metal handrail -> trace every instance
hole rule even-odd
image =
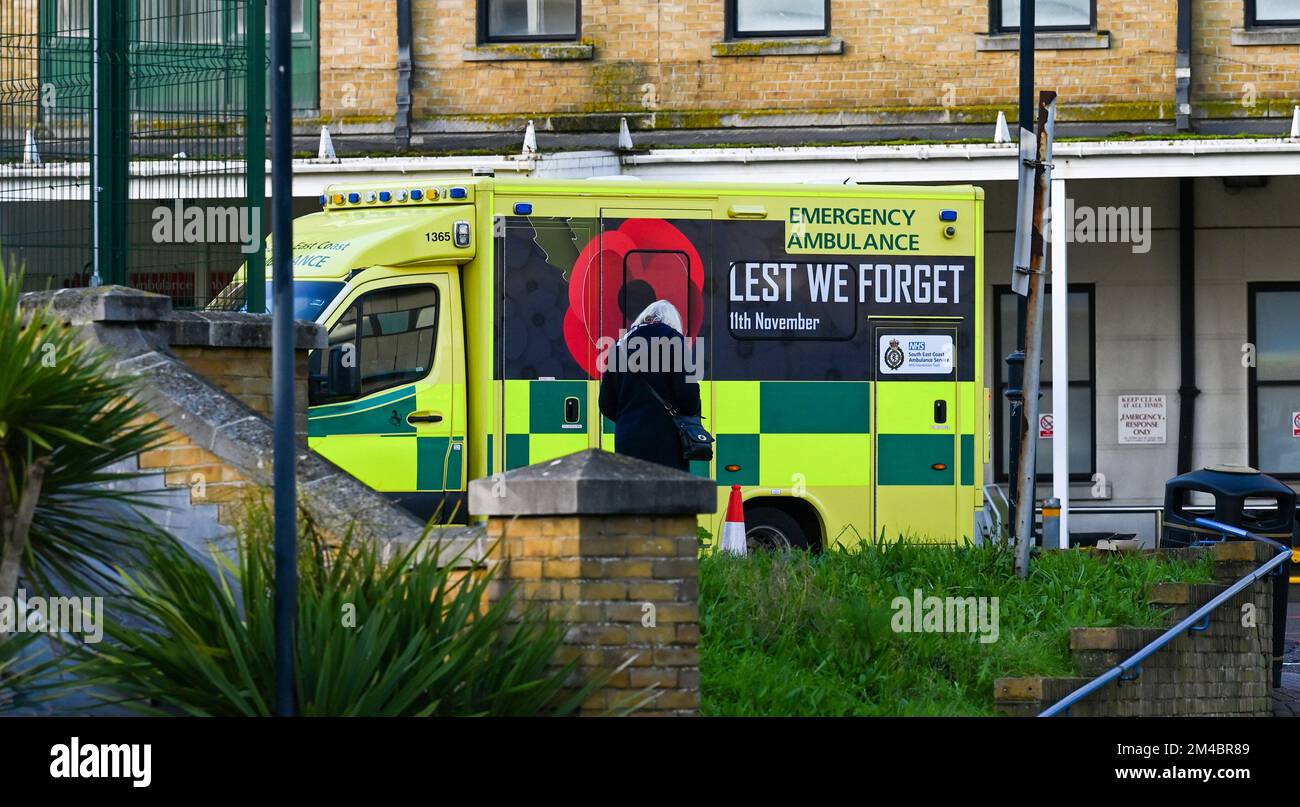
[[[1112,681],[1119,679],[1132,680],[1141,674],[1141,665],[1143,661],[1174,639],[1188,632],[1205,630],[1211,612],[1262,577],[1278,569],[1291,558],[1291,548],[1280,543],[1240,528],[1204,518],[1198,518],[1194,521],[1199,525],[1219,531],[1223,537],[1218,541],[1202,541],[1197,544],[1219,543],[1229,535],[1266,544],[1280,550],[1276,556],[1242,578],[1124,661],[1071,693],[1038,715],[1040,717],[1049,717],[1066,714],[1073,705]]]
[[[1156,546],[1162,546],[1165,523],[1163,518],[1164,508],[1163,504],[1144,505],[1076,504],[1072,501],[1068,508],[1062,508],[1072,515],[1124,515],[1135,514],[1152,516],[1155,530]],[[1213,513],[1215,509],[1214,505],[1190,505],[1182,508],[1186,513]],[[1274,509],[1268,506],[1256,505],[1245,505],[1242,510],[1247,513]],[[1042,515],[1042,504],[1036,504],[1035,511],[1036,515]],[[1300,514],[1300,506],[1296,510]]]

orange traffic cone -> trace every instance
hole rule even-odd
[[[721,543],[721,552],[744,556],[747,552],[746,533],[742,499],[739,485],[733,485],[731,491]]]

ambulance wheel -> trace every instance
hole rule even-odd
[[[774,507],[758,506],[745,512],[747,548],[749,552],[762,551],[788,551],[792,549],[809,549],[809,543],[805,532],[794,518],[782,510]]]

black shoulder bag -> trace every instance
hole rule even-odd
[[[702,416],[678,415],[673,407],[666,402],[647,380],[646,386],[654,397],[663,405],[678,431],[683,458],[688,461],[710,461],[713,457],[712,445],[715,438],[702,426]]]

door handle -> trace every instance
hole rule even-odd
[[[438,423],[442,421],[444,417],[440,414],[431,412],[413,412],[407,415],[406,420],[408,424],[423,423]]]

